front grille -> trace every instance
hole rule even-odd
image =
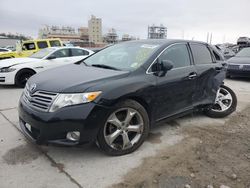
[[[250,71],[250,65],[244,65],[243,68],[243,70]]]
[[[35,93],[31,94],[27,88],[27,86],[24,90],[23,97],[23,99],[25,102],[26,103],[32,107],[38,110],[48,112],[49,109],[52,103],[55,99],[57,95],[57,93],[55,93],[44,91],[36,91]]]
[[[5,77],[0,77],[0,82],[5,82]]]

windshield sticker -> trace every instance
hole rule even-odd
[[[159,46],[160,45],[152,45],[148,44],[144,44],[140,47],[145,48],[154,49],[155,48]]]

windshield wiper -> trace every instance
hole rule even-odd
[[[107,65],[103,64],[92,64],[91,66],[103,68],[108,69],[116,70],[120,70],[122,69],[118,69],[118,68]]]

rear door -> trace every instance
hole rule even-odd
[[[197,74],[195,68],[192,64],[190,53],[189,49],[186,43],[177,43],[179,44],[174,44],[170,46],[161,54],[157,60],[159,63],[163,60],[167,60],[172,62],[174,67],[164,76],[160,77],[157,76],[157,89],[155,98],[156,110],[155,114],[158,120],[160,120],[173,115],[183,112],[187,110],[192,109],[193,103],[193,96],[195,91],[196,83],[196,76]]]
[[[216,60],[215,54],[213,54],[213,52],[211,48],[206,44],[200,43],[189,43],[192,53],[194,62],[197,73],[197,83],[196,90],[194,98],[194,105],[210,104],[214,103],[216,97],[217,91],[219,87],[222,83],[225,77],[225,72],[223,64],[224,61]]]

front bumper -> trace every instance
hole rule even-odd
[[[0,85],[14,85],[15,83],[15,72],[10,72],[6,73],[0,73]]]
[[[76,145],[95,141],[97,135],[100,127],[102,126],[106,119],[111,108],[109,108],[92,103],[85,104],[72,106],[63,108],[57,111],[52,113],[48,112],[44,112],[38,111],[29,106],[20,99],[18,110],[19,114],[19,120],[20,126],[24,134],[32,141],[38,144],[48,144],[50,143],[66,145]],[[77,131],[80,132],[80,139],[77,141],[71,141],[66,138],[67,132]]]

